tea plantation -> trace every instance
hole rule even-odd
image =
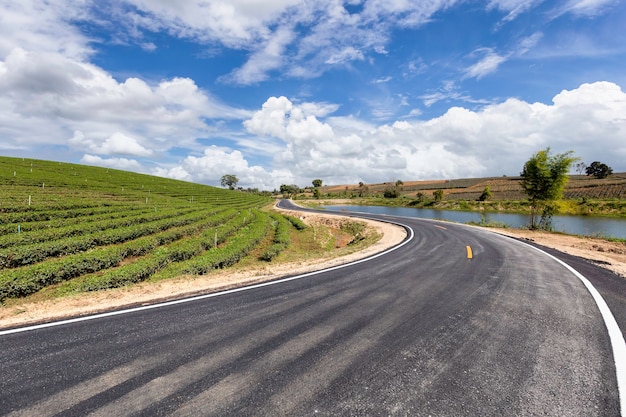
[[[275,241],[264,256],[269,260],[288,245],[284,229],[293,225],[282,216],[269,214],[261,209],[270,203],[270,199],[264,196],[118,170],[64,163],[17,158],[0,157],[0,301],[29,295],[49,286],[61,284],[76,290],[85,291],[115,287],[145,280],[157,273],[180,274],[204,274],[214,269],[228,267],[243,258],[263,240],[275,235]]]

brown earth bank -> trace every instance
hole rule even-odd
[[[279,278],[283,276],[309,272],[361,259],[389,248],[401,242],[407,234],[403,228],[386,223],[363,220],[368,226],[369,231],[379,234],[381,238],[374,244],[358,252],[339,257],[331,255],[324,258],[308,261],[273,264],[269,264],[262,268],[246,268],[234,270],[217,271],[208,275],[192,277],[188,276],[154,283],[142,283],[127,287],[91,293],[84,293],[51,300],[30,302],[13,302],[0,308],[0,328],[31,324],[107,311],[124,307],[143,305],[195,295],[209,293]],[[573,236],[561,234],[517,229],[502,229],[488,228],[493,232],[521,239],[530,240],[544,246],[587,259],[626,278],[626,243],[609,241],[604,239]],[[336,215],[292,212],[290,214],[302,218],[304,222],[310,225],[322,224],[328,227],[338,226],[340,221]]]

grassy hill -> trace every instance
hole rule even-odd
[[[83,291],[114,287],[144,280],[159,274],[174,275],[186,273],[201,274],[231,265],[241,259],[269,235],[275,236],[279,229],[289,227],[288,219],[260,209],[271,202],[267,197],[118,170],[47,161],[0,157],[0,302],[10,298],[27,296],[49,286],[61,287],[61,291]]]

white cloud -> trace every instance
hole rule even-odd
[[[496,71],[501,64],[507,60],[507,58],[496,53],[490,48],[482,48],[472,53],[482,55],[482,58],[477,62],[466,69],[464,76],[467,78],[475,78],[479,79],[487,75]]]
[[[191,0],[165,1],[141,0],[126,0],[124,1],[140,10],[142,15],[126,9],[127,16],[133,18],[135,23],[152,29],[165,28],[181,37],[190,38],[202,41],[211,41],[218,40],[226,46],[234,48],[247,48],[251,43],[268,37],[271,31],[269,27],[276,23],[278,19],[292,7],[298,4],[301,0],[275,0],[270,2],[258,0],[207,0],[203,1]]]
[[[496,72],[501,65],[511,59],[519,58],[535,48],[544,35],[540,32],[536,32],[531,35],[519,40],[510,51],[503,55],[495,52],[492,48],[478,48],[470,54],[470,57],[479,56],[481,57],[479,61],[465,69],[464,74],[464,78],[475,78],[480,79],[485,76],[490,74]]]
[[[135,160],[123,158],[102,158],[98,156],[86,154],[81,158],[80,162],[87,165],[92,165],[131,171],[137,171],[141,172],[142,168],[141,164]]]
[[[543,33],[539,32],[535,32],[535,33],[525,38],[520,41],[514,54],[518,56],[523,55],[537,46],[537,45],[543,37]]]
[[[520,15],[533,8],[545,0],[491,0],[487,7],[488,10],[495,9],[509,13],[502,19],[502,22],[506,22],[514,20]]]
[[[361,181],[370,183],[401,179],[405,180],[455,178],[483,176],[517,175],[530,155],[549,146],[555,152],[573,151],[585,161],[601,160],[619,171],[626,170],[626,145],[623,140],[626,135],[626,95],[615,83],[599,82],[563,91],[555,96],[552,103],[529,103],[515,98],[488,105],[477,111],[455,106],[439,117],[427,120],[403,120],[389,124],[377,125],[352,117],[316,117],[306,110],[319,108],[316,103],[294,103],[284,97],[271,97],[244,125],[250,134],[259,136],[262,144],[268,135],[278,140],[273,146],[273,164],[266,166],[249,164],[247,155],[237,150],[213,146],[206,148],[202,155],[185,157],[178,166],[156,169],[155,174],[216,185],[223,174],[237,174],[241,186],[273,190],[283,184],[309,185],[313,178],[322,178],[326,184],[357,183]]]
[[[134,77],[118,78],[90,62],[96,40],[80,32],[78,22],[104,26],[113,24],[93,20],[101,8],[117,9],[121,30],[148,51],[158,47],[142,36],[149,32],[165,32],[212,47],[221,45],[249,52],[247,62],[229,74],[231,81],[242,84],[258,83],[274,72],[301,77],[316,76],[331,68],[389,53],[385,49],[395,28],[424,26],[436,13],[456,4],[451,0],[416,2],[402,0],[354,2],[364,6],[349,14],[340,1],[324,0],[318,2],[242,0],[222,1],[125,0],[102,3],[84,0],[0,0],[0,149],[32,152],[36,149],[63,148],[82,156],[81,162],[142,171],[141,158],[150,157],[162,165],[152,169],[160,175],[218,185],[220,176],[230,172],[240,177],[240,185],[272,189],[283,183],[309,184],[312,178],[323,178],[325,183],[376,182],[397,178],[410,179],[516,174],[530,154],[549,145],[555,152],[572,149],[585,160],[603,160],[617,170],[625,170],[626,96],[615,83],[591,83],[557,94],[552,103],[528,103],[514,98],[476,110],[454,107],[435,119],[419,120],[420,110],[412,110],[403,122],[380,124],[353,116],[332,117],[340,106],[326,102],[301,102],[283,97],[270,97],[257,112],[233,108],[218,101],[189,78],[176,77],[155,81]],[[544,36],[539,32],[521,39],[506,52],[483,47],[472,54],[464,76],[479,79],[498,70],[504,62],[535,50]],[[477,102],[452,83],[421,97],[427,105],[449,99]],[[614,4],[608,1],[569,1],[567,13],[590,17]],[[506,12],[511,20],[539,2],[492,0],[488,6]],[[200,147],[197,138],[237,141],[240,151],[224,147]],[[413,77],[429,68],[417,57],[405,67],[405,77]],[[180,161],[172,164],[171,148],[176,146]],[[242,131],[229,131],[232,125],[244,120]],[[403,106],[409,104],[404,96],[396,96]],[[273,157],[271,164],[257,162]]]
[[[368,20],[383,21],[389,19],[394,19],[401,27],[416,27],[429,22],[433,15],[438,12],[451,7],[459,1],[453,0],[410,1],[402,0],[370,0],[365,3],[364,15]]]
[[[474,99],[466,93],[461,92],[459,87],[456,82],[447,80],[443,82],[441,86],[436,91],[419,96],[418,98],[422,99],[425,106],[429,107],[441,101],[463,101],[468,103],[484,105],[489,104],[489,101],[482,99]]]
[[[394,78],[390,76],[386,76],[386,77],[379,78],[372,81],[371,83],[374,84],[382,84],[387,83],[393,79]]]
[[[290,184],[294,182],[294,176],[289,170],[283,169],[269,171],[258,165],[250,165],[240,151],[227,149],[214,146],[207,147],[201,157],[189,156],[182,161],[181,165],[167,169],[160,168],[154,171],[155,175],[204,183],[220,187],[220,180],[223,175],[228,174],[236,175],[239,180],[238,186],[246,187],[254,187],[269,190],[276,188],[281,184]]]
[[[194,146],[196,138],[205,136],[211,129],[205,119],[242,119],[250,116],[249,112],[224,105],[199,88],[192,79],[184,78],[175,78],[152,84],[137,78],[129,78],[120,83],[99,67],[52,52],[34,52],[16,48],[0,64],[0,121],[6,121],[0,129],[3,135],[4,147],[24,147],[46,145],[79,145],[80,149],[92,153],[149,156],[155,151],[163,151],[172,146]],[[87,142],[68,140],[79,130]]]
[[[152,170],[152,175],[169,178],[180,180],[189,181],[193,181],[192,175],[188,172],[181,166],[176,166],[171,168],[161,167],[157,167]]]
[[[116,132],[102,141],[98,141],[86,138],[82,132],[76,131],[69,143],[78,148],[85,148],[94,153],[108,155],[130,155],[142,157],[152,156],[153,152],[140,145],[135,138],[130,137],[120,132]]]
[[[428,120],[407,120],[376,126],[355,118],[329,117],[321,120],[307,115],[300,106],[283,97],[269,99],[253,117],[244,123],[249,132],[261,136],[270,135],[284,142],[282,150],[275,155],[274,164],[292,172],[296,183],[308,184],[311,178],[321,177],[327,184],[386,181],[394,178],[417,179],[512,175],[518,175],[524,163],[532,153],[549,146],[556,152],[572,150],[585,160],[606,160],[609,165],[626,169],[621,161],[626,160],[626,146],[623,142],[626,132],[626,95],[617,85],[607,82],[580,85],[578,89],[561,92],[554,97],[553,104],[529,103],[516,99],[488,105],[478,111],[457,107],[451,108],[442,116]],[[238,163],[229,159],[230,165],[254,177],[253,171],[246,166],[236,153]],[[611,155],[597,155],[597,149],[611,149]],[[259,176],[264,178],[269,172],[262,172]]]
[[[16,48],[22,48],[29,51],[38,51],[52,53],[59,53],[75,59],[84,59],[92,53],[92,49],[88,46],[89,40],[76,26],[69,23],[86,19],[88,0],[3,0],[1,5],[0,22],[0,59],[4,58]]]
[[[351,46],[349,46],[339,50],[338,50],[333,53],[326,59],[325,63],[333,65],[338,64],[345,64],[345,63],[357,60],[364,60],[364,56],[362,52]]]
[[[295,106],[285,97],[272,97],[263,104],[262,109],[254,114],[252,118],[244,122],[244,125],[249,132],[262,136],[266,135],[276,137],[288,143],[300,144],[315,139],[324,139],[333,137],[332,128],[328,125],[320,122],[314,114],[307,113],[311,110],[315,111],[318,107],[314,105],[310,105],[301,107]]]
[[[335,0],[322,0],[314,2],[303,2],[299,0],[264,1],[260,0],[183,0],[177,1],[123,0],[127,7],[118,13],[119,21],[126,27],[127,34],[135,34],[138,44],[143,42],[142,35],[145,30],[151,32],[165,30],[174,35],[209,45],[220,44],[230,48],[249,51],[249,58],[242,66],[221,78],[225,81],[246,85],[264,81],[272,71],[278,71],[292,77],[307,78],[316,77],[331,68],[367,59],[372,54],[387,54],[386,47],[395,28],[417,27],[429,22],[433,15],[456,4],[457,0],[438,0],[426,2],[414,2],[402,0],[387,1],[371,0],[364,2],[362,10],[356,13],[349,13],[342,2]]]
[[[245,64],[224,78],[225,80],[246,85],[264,81],[268,78],[267,72],[281,68],[283,64],[283,55],[287,44],[293,40],[294,36],[293,31],[283,28],[278,30],[268,39],[263,47],[253,53]]]
[[[617,0],[567,0],[564,5],[559,8],[558,15],[566,13],[570,13],[581,16],[592,17],[602,14],[607,10],[621,1]]]

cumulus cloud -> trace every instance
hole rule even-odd
[[[88,18],[87,0],[26,0],[3,0],[2,11],[0,18],[0,60],[5,57],[16,48],[21,48],[31,51],[39,51],[53,53],[59,53],[75,59],[83,59],[91,55],[93,51],[89,46],[89,40],[72,22],[82,21]]]
[[[310,141],[314,138],[323,140],[333,137],[332,128],[328,125],[320,122],[314,114],[309,114],[310,109],[316,107],[313,105],[303,107],[295,106],[285,97],[272,97],[263,104],[262,109],[254,114],[252,118],[244,122],[244,125],[250,133],[272,136],[283,140],[286,142],[292,142],[298,144]]]
[[[219,186],[221,177],[226,174],[236,175],[239,180],[239,186],[246,187],[252,187],[269,190],[279,187],[279,184],[290,184],[294,182],[294,176],[291,171],[284,169],[270,170],[258,165],[250,165],[239,150],[232,150],[215,146],[207,147],[202,156],[187,156],[179,166],[167,168],[158,168],[154,170],[153,174],[165,177],[198,182]]]
[[[179,146],[194,146],[196,138],[205,136],[211,129],[205,119],[242,119],[250,116],[249,112],[224,105],[201,89],[190,78],[174,78],[150,84],[143,80],[132,77],[120,82],[99,67],[52,52],[38,52],[15,48],[0,65],[0,121],[6,121],[2,128],[4,146],[30,146],[51,144],[59,145],[63,136],[66,145],[72,145],[91,153],[143,156],[152,155],[154,151],[164,151],[175,144]],[[83,141],[73,134],[78,131],[82,135]]]
[[[105,167],[118,169],[123,170],[136,171],[141,172],[142,168],[141,164],[137,161],[132,159],[122,158],[103,158],[99,156],[86,154],[81,158],[80,162],[87,165],[92,165]]]
[[[618,85],[607,82],[588,84],[556,94],[551,103],[529,103],[515,98],[492,104],[480,100],[481,107],[473,109],[454,107],[438,117],[424,120],[417,108],[401,121],[382,124],[359,118],[358,114],[337,116],[339,105],[326,102],[303,102],[285,97],[269,97],[257,112],[234,108],[222,103],[188,77],[173,77],[154,81],[134,76],[117,78],[91,61],[93,40],[79,30],[77,23],[106,24],[97,20],[98,8],[114,8],[122,30],[148,51],[158,46],[143,38],[144,33],[164,32],[208,46],[221,45],[248,53],[245,63],[222,79],[241,84],[259,83],[274,72],[296,77],[314,77],[335,66],[348,66],[353,62],[387,54],[386,47],[395,28],[426,25],[435,14],[456,4],[455,0],[435,0],[427,2],[387,1],[354,2],[350,11],[337,1],[302,2],[298,0],[256,1],[245,0],[171,1],[128,0],[100,3],[84,0],[3,0],[0,25],[0,149],[28,151],[53,148],[76,152],[84,163],[142,171],[148,157],[154,161],[154,174],[217,185],[221,176],[228,173],[239,176],[241,185],[272,189],[283,183],[309,184],[313,178],[323,178],[326,183],[337,183],[517,174],[530,154],[549,145],[556,153],[572,149],[586,161],[601,160],[619,170],[625,170],[626,97]],[[502,51],[482,47],[468,57],[472,62],[465,68],[465,77],[480,79],[498,70],[507,60],[518,58],[540,44],[543,34],[537,32]],[[448,99],[471,101],[453,82],[420,97],[427,106]],[[566,3],[568,13],[589,17],[613,4],[607,0],[572,0]],[[487,7],[508,13],[510,21],[541,1],[492,0]],[[404,73],[407,79],[423,72],[427,65],[418,59],[409,64]],[[223,145],[234,137],[240,149],[236,150]],[[201,146],[206,143],[217,137],[223,146]]]
[[[85,148],[94,153],[108,155],[130,155],[142,157],[152,156],[153,152],[140,145],[135,138],[130,137],[120,132],[116,132],[106,138],[101,142],[91,139],[86,138],[82,132],[76,131],[70,142],[74,146],[80,148]]]
[[[278,138],[283,144],[281,150],[275,154],[273,165],[285,170],[276,178],[279,172],[249,166],[241,153],[214,148],[201,158],[188,158],[182,165],[193,179],[218,178],[231,169],[252,184],[271,184],[270,189],[289,181],[307,185],[312,178],[322,178],[328,183],[380,182],[399,178],[412,179],[450,178],[484,176],[517,175],[531,153],[549,146],[556,152],[572,150],[586,161],[601,159],[618,169],[625,169],[621,161],[626,160],[626,144],[622,141],[626,134],[626,95],[615,83],[599,82],[564,91],[555,96],[552,103],[530,103],[517,99],[486,105],[480,111],[453,106],[445,114],[429,120],[409,119],[389,124],[375,125],[350,117],[315,117],[304,110],[305,104],[296,104],[284,97],[271,97],[244,125],[250,134]],[[598,155],[598,149],[611,149],[611,155]]]

